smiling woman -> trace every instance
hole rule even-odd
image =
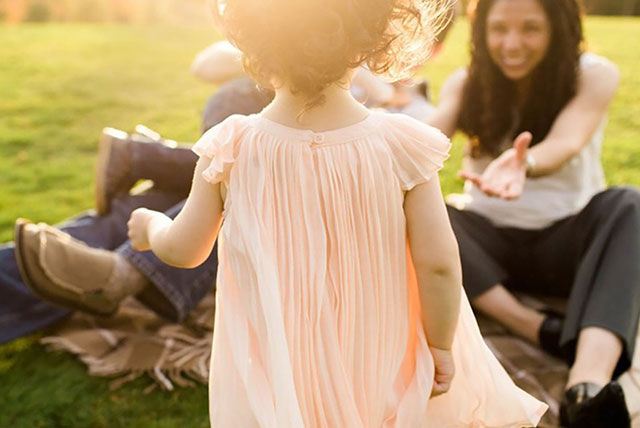
[[[629,416],[622,391],[615,379],[630,366],[635,346],[640,304],[640,194],[636,188],[606,188],[600,157],[607,113],[619,82],[618,68],[607,59],[583,50],[579,0],[476,0],[472,22],[472,59],[468,68],[454,73],[443,86],[440,105],[433,123],[450,133],[460,128],[469,138],[462,177],[467,180],[465,198],[448,212],[460,247],[465,289],[477,309],[496,320],[515,333],[565,361],[571,366],[561,411],[562,424],[571,427],[629,427]],[[521,303],[510,291],[567,298],[566,315],[534,310]]]
[[[551,37],[551,31],[550,24],[543,8],[537,1],[532,0],[521,4],[509,2],[500,2],[494,6],[487,18],[487,28],[486,35],[488,51],[493,61],[501,70],[506,77],[513,80],[520,80],[527,76],[545,57]]]
[[[574,1],[540,0],[525,0],[514,2],[478,2],[475,12],[475,24],[472,30],[472,61],[468,71],[469,75],[460,114],[460,128],[468,134],[477,138],[478,145],[473,147],[475,156],[483,152],[494,156],[505,150],[503,136],[508,133],[514,136],[526,130],[533,134],[532,146],[546,135],[560,110],[575,93],[577,80],[576,70],[578,65],[583,37],[578,4]],[[518,97],[519,110],[513,108]],[[535,87],[536,91],[527,91],[527,87]]]

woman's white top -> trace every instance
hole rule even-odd
[[[487,218],[495,225],[501,227],[511,227],[523,229],[541,229],[563,218],[577,214],[584,208],[593,196],[606,188],[604,174],[600,159],[603,136],[606,120],[606,115],[591,139],[577,155],[568,161],[560,168],[551,174],[535,178],[527,178],[521,196],[517,199],[509,201],[493,197],[489,197],[468,181],[465,186],[465,209],[475,212]],[[583,53],[580,59],[581,71],[592,65],[607,60],[592,53]],[[482,171],[488,162],[483,159],[469,158],[465,160],[471,171]]]

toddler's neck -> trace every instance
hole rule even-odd
[[[318,132],[337,129],[357,123],[363,120],[368,116],[369,112],[363,105],[353,98],[348,88],[344,88],[337,85],[333,85],[322,92],[325,98],[324,103],[309,110],[300,116],[300,112],[305,109],[307,99],[301,96],[292,94],[286,86],[276,90],[275,97],[271,104],[263,110],[262,115],[271,120],[286,126],[294,128],[309,129]]]

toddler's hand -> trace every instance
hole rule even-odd
[[[131,242],[132,248],[139,251],[145,251],[150,249],[150,245],[148,235],[148,225],[153,215],[153,211],[143,208],[139,208],[133,211],[127,224],[128,226],[128,236]]]
[[[454,376],[455,370],[452,351],[433,347],[429,347],[434,362],[435,370],[433,387],[431,393],[431,397],[435,397],[448,391]]]

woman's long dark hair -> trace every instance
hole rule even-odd
[[[530,131],[533,135],[533,145],[546,137],[556,117],[576,92],[578,70],[583,38],[579,0],[537,0],[543,8],[550,24],[551,38],[546,56],[532,72],[529,92],[522,104],[517,103],[515,83],[506,77],[490,57],[486,41],[487,15],[496,0],[477,0],[470,6],[476,9],[472,15],[471,60],[463,93],[461,110],[458,119],[458,127],[472,138],[472,156],[487,154],[493,157],[500,155],[504,138],[513,138],[522,131]]]

